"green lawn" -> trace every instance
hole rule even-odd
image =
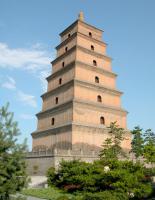
[[[70,194],[64,193],[64,192],[60,190],[55,188],[50,188],[50,187],[48,188],[44,189],[46,188],[40,189],[42,188],[34,189],[24,189],[21,193],[24,195],[32,196],[45,199],[52,200],[56,200],[61,197],[64,196],[65,196],[72,200],[73,199],[77,200],[81,198],[79,196],[79,198],[76,196]],[[63,199],[65,200],[65,198]]]
[[[46,188],[40,189],[42,188],[34,189],[24,189],[21,193],[21,194],[35,197],[51,200],[81,200],[83,199],[81,195],[80,194],[75,196],[76,195],[73,195],[66,193],[59,189],[55,188],[49,188],[51,187],[44,189]],[[155,200],[155,198],[149,198],[151,199],[147,199],[150,200]],[[21,200],[20,198],[19,200]]]

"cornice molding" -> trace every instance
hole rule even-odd
[[[110,129],[107,127],[103,125],[95,125],[84,123],[86,124],[82,123],[74,122],[68,122],[70,123],[63,124],[60,126],[50,128],[45,130],[35,131],[32,133],[31,134],[33,138],[38,138],[44,136],[46,136],[54,134],[54,135],[65,131],[73,131],[71,130],[75,131],[72,129],[87,129],[93,131],[97,131],[99,133],[104,133],[102,134],[109,133],[109,132]],[[131,134],[129,130],[125,130],[125,132],[126,136],[130,136]]]
[[[56,58],[51,62],[52,65],[56,63],[60,60],[62,59],[71,53],[75,50],[76,50],[76,45],[72,47],[73,48],[68,49],[68,51]]]
[[[80,50],[88,54],[90,54],[99,58],[103,58],[109,61],[113,61],[111,60],[113,59],[103,54],[100,54],[100,53],[89,50],[81,46],[77,45],[74,46],[68,50],[68,51],[56,58],[51,62],[52,65],[56,63],[71,53],[75,50],[75,51],[79,49]]]
[[[54,48],[57,50],[64,46],[69,42],[73,40],[75,37],[76,39],[77,33],[77,32],[74,33],[69,37]]]
[[[108,44],[103,41],[98,40],[94,38],[84,34],[80,32],[77,32],[77,35],[87,39],[91,41],[95,42],[102,45],[106,47]]]
[[[68,38],[55,47],[56,50],[58,50],[62,47],[66,45],[67,43],[71,41],[78,36],[80,36],[90,41],[97,43],[106,47],[107,45],[108,44],[104,42],[96,39],[92,37],[88,37],[90,36],[84,34],[80,32],[76,32],[74,33]]]
[[[79,84],[80,86],[89,88],[90,89],[94,89],[98,91],[99,89],[102,93],[103,92],[116,95],[119,96],[123,94],[123,92],[118,91],[118,90],[107,87],[104,86],[96,83],[92,83],[90,82],[77,79],[74,79],[75,83],[75,84]]]
[[[64,84],[52,90],[47,92],[40,96],[43,98],[43,99],[50,96],[51,95],[59,92],[64,91],[64,90],[76,85],[79,85],[83,87],[89,88],[95,90],[101,90],[99,91],[103,92],[116,95],[119,96],[123,94],[123,93],[115,89],[110,88],[105,86],[96,84],[97,83],[92,83],[90,82],[77,79],[73,79]]]
[[[109,61],[112,61],[112,57],[111,59],[110,57],[103,54],[101,54],[97,52],[90,50],[78,45],[76,45],[77,49],[79,49],[86,53],[90,54],[94,56],[94,55],[99,58],[103,58]]]
[[[46,136],[54,134],[54,135],[57,134],[61,133],[62,132],[72,130],[72,124],[71,122],[69,123],[63,124],[60,126],[54,127],[44,130],[38,130],[31,133],[32,137],[34,138],[43,137],[41,136]]]
[[[106,70],[100,67],[95,67],[92,65],[87,64],[80,61],[74,61],[68,64],[64,67],[48,76],[46,79],[47,79],[47,81],[51,80],[51,79],[59,76],[63,74],[71,69],[76,67],[77,64],[78,66],[79,67],[80,67],[88,69],[93,71],[96,72],[103,74],[105,74],[111,77],[117,77],[117,74],[113,72],[109,71]]]
[[[63,89],[63,91],[73,86],[74,82],[74,80],[74,79],[67,82],[52,90],[47,92],[40,96],[43,98],[48,97],[53,94],[60,92],[58,91],[62,92]]]
[[[58,34],[62,37],[64,34],[65,36],[65,32],[66,33],[70,30],[75,26],[78,24],[78,20],[75,21],[65,29],[60,33]]]
[[[103,73],[108,75],[112,77],[117,77],[117,74],[111,71],[109,71],[97,66],[95,67],[92,65],[87,64],[80,61],[76,61],[76,65],[77,64],[81,67],[86,67],[84,68],[91,69],[93,71],[94,71],[98,72],[102,74]]]
[[[40,112],[36,114],[37,118],[40,118],[46,116],[50,114],[58,113],[59,111],[59,113],[64,111],[69,108],[72,108],[73,106],[73,100],[70,100],[66,102],[55,106],[56,107],[50,108],[48,109]]]
[[[76,61],[74,61],[66,65],[59,70],[54,73],[53,73],[46,78],[47,81],[51,80],[51,79],[61,75],[64,74],[64,73],[69,71],[70,69],[75,68]]]
[[[94,108],[105,109],[103,110],[107,109],[105,110],[109,111],[122,114],[123,115],[127,115],[128,113],[127,111],[121,108],[119,108],[103,104],[104,103],[99,103],[86,100],[76,99],[74,99],[73,102],[73,106],[74,108],[74,103],[80,104],[84,104],[82,105],[87,106],[92,107],[90,108],[94,110]]]
[[[71,122],[64,124],[54,127],[49,128],[49,129],[42,130],[38,130],[31,133],[32,137],[35,138],[41,137],[46,135],[46,136],[59,133],[66,131],[70,131],[74,128],[79,128],[79,127],[87,129],[95,130],[98,129],[99,131],[103,131],[103,135],[104,134],[106,133],[104,132],[109,130],[106,126],[102,125],[95,125],[84,123],[86,124],[82,123],[74,122]]]
[[[37,118],[40,118],[46,116],[50,114],[59,113],[57,112],[62,112],[67,109],[69,108],[73,108],[75,105],[73,104],[80,104],[86,106],[87,108],[90,107],[94,110],[94,108],[103,109],[103,110],[107,109],[106,110],[111,112],[120,113],[124,115],[126,115],[128,112],[121,108],[119,108],[103,104],[104,103],[99,103],[86,100],[76,99],[78,98],[74,99],[76,98],[73,99],[62,104],[57,105],[53,108],[47,109],[49,110],[42,111],[37,114],[36,113]]]

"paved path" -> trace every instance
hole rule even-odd
[[[42,199],[35,197],[29,196],[18,194],[15,196],[19,196],[26,197],[26,200],[45,200],[47,199]]]
[[[36,198],[38,197],[27,196],[27,200],[43,200],[45,199]]]

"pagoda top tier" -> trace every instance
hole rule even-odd
[[[72,32],[74,29],[74,32],[78,32],[81,26],[88,30],[93,31],[97,34],[101,36],[103,32],[104,31],[100,29],[95,27],[96,26],[93,26],[85,22],[84,21],[84,15],[82,11],[81,11],[78,16],[78,19],[69,26],[63,31],[59,34],[63,41],[63,37],[67,34],[71,34],[69,33]]]

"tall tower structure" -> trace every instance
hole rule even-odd
[[[117,124],[122,128],[127,129],[126,119],[127,113],[121,106],[121,98],[122,92],[116,89],[116,84],[115,84],[117,75],[112,70],[112,59],[106,55],[107,44],[102,39],[102,35],[103,31],[95,27],[84,22],[84,17],[81,11],[77,20],[63,31],[60,34],[61,40],[60,44],[56,47],[57,53],[56,59],[52,61],[52,74],[47,78],[48,84],[47,92],[41,96],[43,101],[42,111],[37,114],[38,121],[37,130],[32,133],[33,141],[33,150],[46,149],[52,149],[56,148],[61,149],[75,149],[90,150],[99,149],[108,135],[108,130],[107,128],[111,122],[117,121]],[[123,148],[130,149],[130,134],[127,132],[126,140],[122,144]]]

